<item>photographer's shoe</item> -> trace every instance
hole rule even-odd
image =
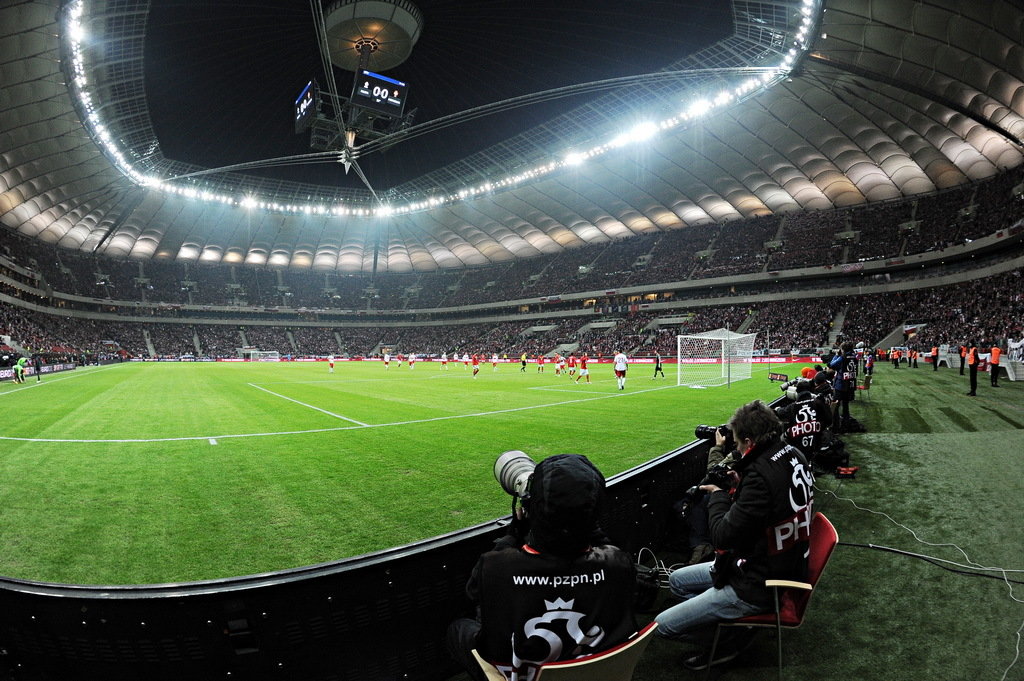
[[[969,396],[976,396],[976,393],[974,392],[967,392],[966,395]]]
[[[709,660],[710,651],[685,659],[682,665],[687,669],[695,671],[705,670],[709,667],[724,664],[733,660],[750,647],[757,633],[755,627],[743,627],[741,628],[731,628],[719,643],[719,648],[715,651],[715,660]]]
[[[683,660],[683,665],[686,669],[694,671],[701,671],[706,669],[710,666],[715,666],[729,662],[736,658],[740,654],[740,650],[736,649],[722,650],[716,650],[716,656],[714,660],[709,660],[709,652],[705,652]]]

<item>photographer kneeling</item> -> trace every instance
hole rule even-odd
[[[764,584],[766,579],[806,580],[808,543],[811,518],[813,476],[804,454],[781,440],[783,425],[770,407],[758,400],[739,408],[728,422],[741,457],[733,467],[737,480],[733,494],[712,483],[701,486],[709,495],[708,508],[710,536],[718,554],[713,564],[691,565],[672,572],[669,580],[672,593],[683,601],[656,616],[660,636],[708,645],[716,623],[772,610],[772,593]],[[713,661],[706,652],[687,659],[683,665],[690,669],[699,670],[734,659],[753,637],[753,629],[744,629],[731,639],[721,641]]]
[[[496,462],[495,473],[505,490],[521,501],[521,513],[515,512],[509,534],[496,541],[494,549],[480,556],[466,587],[468,597],[478,605],[477,617],[455,620],[448,629],[448,649],[474,680],[487,681],[471,653],[474,648],[509,679],[532,679],[534,668],[546,662],[572,659],[611,648],[627,640],[637,630],[633,610],[636,570],[631,554],[611,545],[596,524],[605,489],[605,478],[586,457],[570,454],[552,456],[533,467],[531,459],[521,452],[506,452]]]

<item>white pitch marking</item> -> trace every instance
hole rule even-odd
[[[82,367],[72,370],[76,373],[62,376],[63,372],[59,372],[55,375],[49,373],[45,376],[53,376],[53,378],[41,381],[33,381],[30,385],[5,391],[0,393],[0,397],[27,389],[44,385],[48,385],[77,377],[100,370],[108,369],[117,366],[125,366],[121,363],[96,367]]]
[[[209,438],[209,443],[212,445],[217,445],[218,443],[216,439],[214,438]]]
[[[309,404],[291,398],[269,390],[253,383],[248,383],[250,386],[286,400],[328,415],[338,419],[350,422],[363,427],[367,427],[370,425],[359,421],[343,416]]]
[[[369,383],[392,382],[396,380],[428,380],[434,378],[442,378],[445,376],[411,376],[401,379],[392,379],[385,377],[366,378],[356,379],[346,378],[343,383],[336,379],[318,379],[298,381],[262,381],[257,385],[289,385],[312,384],[328,383],[338,385],[347,385],[361,383]]]
[[[546,387],[532,387],[528,390],[572,393],[573,394],[580,394],[585,391],[582,389]]]
[[[290,431],[236,434],[225,434],[214,436],[197,436],[154,438],[120,439],[77,439],[31,438],[0,436],[0,440],[31,442],[90,443],[138,443],[171,442],[218,439],[230,439],[309,434],[391,427],[458,419],[480,417],[587,402],[597,400],[625,397],[642,393],[678,387],[673,385],[628,392],[618,392],[565,401],[485,412],[453,415],[397,422],[376,424],[361,424],[349,426]],[[338,417],[348,421],[345,417]]]

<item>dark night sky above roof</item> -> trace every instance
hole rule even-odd
[[[731,33],[730,0],[576,0],[564,1],[454,0],[415,0],[424,17],[422,34],[407,61],[386,74],[409,83],[407,111],[417,107],[416,123],[523,94],[590,81],[652,72]],[[310,152],[307,134],[295,135],[292,120],[293,101],[310,77],[325,83],[309,4],[300,0],[194,2],[153,0],[146,37],[146,93],[155,130],[166,157],[208,167]],[[385,189],[451,162],[544,121],[598,94],[578,96],[518,109],[436,131],[359,161],[375,188]],[[259,171],[264,176],[321,184],[361,186],[354,173],[346,177],[340,165],[319,164]],[[347,94],[353,74],[334,68],[339,90]]]

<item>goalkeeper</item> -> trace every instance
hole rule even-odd
[[[25,371],[29,360],[25,357],[20,357],[14,365],[14,382],[24,384],[25,382]]]

